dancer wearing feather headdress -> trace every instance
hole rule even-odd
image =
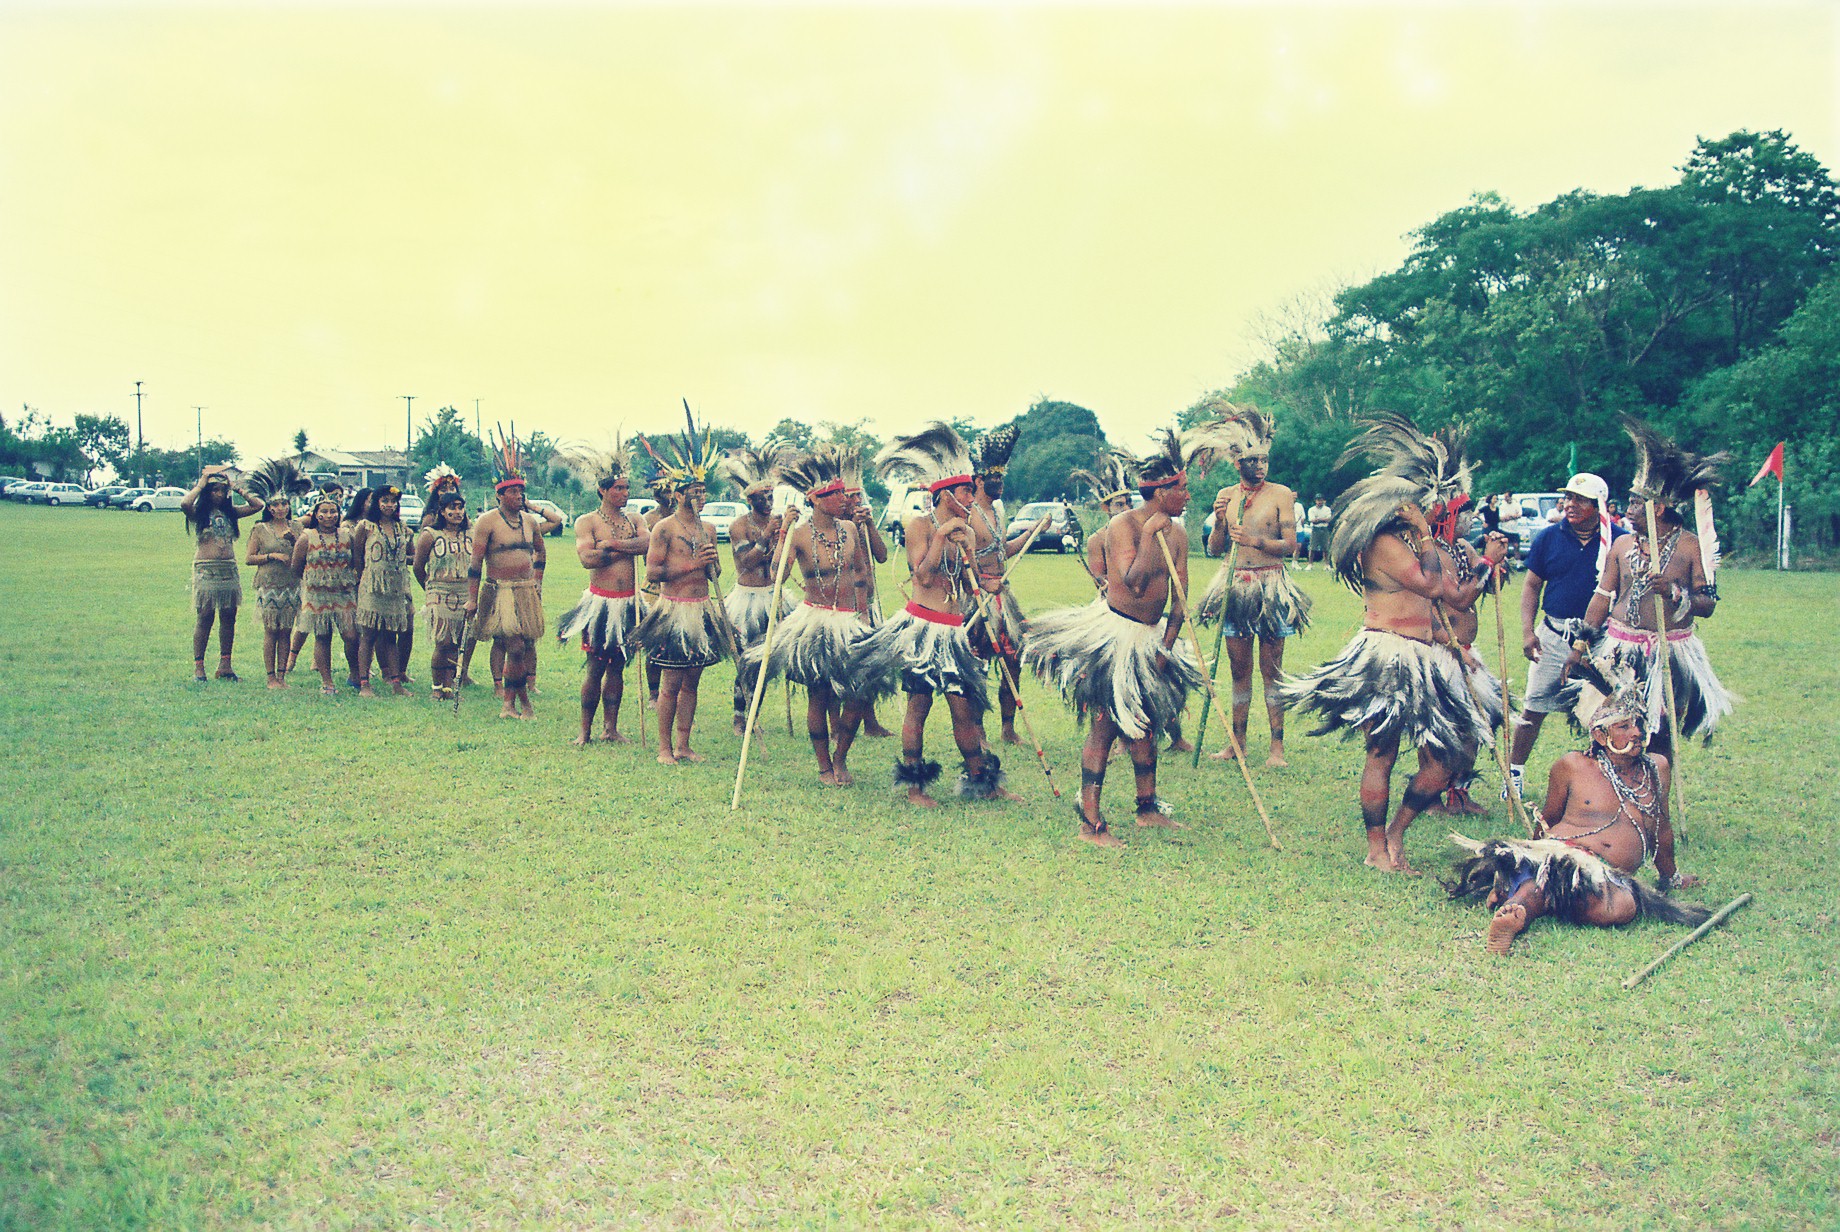
[[[292,501],[311,492],[311,482],[290,462],[273,459],[250,475],[249,488],[262,499],[263,515],[251,531],[244,562],[256,568],[253,591],[264,634],[263,654],[268,689],[286,688],[286,676],[291,667],[289,643],[300,604],[299,582],[290,568],[297,535],[292,516]]]
[[[702,671],[732,654],[737,635],[719,598],[711,596],[711,584],[721,573],[715,526],[700,516],[705,501],[707,476],[714,463],[713,438],[694,423],[686,404],[687,430],[675,447],[672,462],[652,454],[674,481],[675,503],[672,511],[653,526],[646,557],[648,580],[659,583],[660,595],[643,616],[636,636],[651,664],[661,669],[657,708],[659,743],[658,762],[669,765],[705,760],[690,745]]]
[[[785,518],[772,513],[772,494],[780,479],[781,467],[791,460],[791,448],[770,437],[759,451],[745,446],[728,450],[716,466],[716,475],[733,484],[742,494],[749,511],[729,524],[729,538],[737,579],[725,598],[725,608],[744,649],[756,647],[765,635],[772,609],[773,572]],[[733,697],[735,734],[743,734],[757,669],[749,659],[738,662]],[[792,609],[793,600],[782,593],[780,617],[784,618]]]
[[[1647,726],[1654,751],[1672,755],[1675,740],[1666,711],[1657,633],[1657,604],[1667,628],[1669,676],[1683,734],[1708,740],[1721,717],[1731,712],[1733,699],[1716,676],[1694,623],[1715,613],[1718,594],[1708,577],[1698,538],[1686,530],[1679,509],[1693,503],[1696,491],[1714,486],[1727,453],[1699,456],[1686,451],[1639,420],[1625,416],[1625,428],[1638,449],[1638,469],[1625,513],[1635,531],[1612,545],[1599,587],[1594,593],[1568,660],[1568,668],[1587,653],[1627,667],[1646,688]],[[1655,559],[1650,562],[1650,532],[1659,543]]]
[[[1180,520],[1189,500],[1188,472],[1203,472],[1216,455],[1216,442],[1207,434],[1184,440],[1171,429],[1161,437],[1161,449],[1144,460],[1137,481],[1144,505],[1113,517],[1106,531],[1104,604],[1052,611],[1034,622],[1025,658],[1040,676],[1060,689],[1064,698],[1091,727],[1082,752],[1082,784],[1078,809],[1081,838],[1100,846],[1121,846],[1101,812],[1101,794],[1112,745],[1122,739],[1129,753],[1135,777],[1137,825],[1177,829],[1156,794],[1157,737],[1181,711],[1190,690],[1203,686],[1203,672],[1188,643],[1179,639],[1184,618],[1158,538],[1165,535],[1179,582],[1186,588],[1187,536]]]
[[[822,444],[784,466],[783,481],[804,493],[813,508],[809,519],[790,530],[788,548],[803,577],[804,600],[778,625],[765,666],[769,678],[781,674],[805,687],[807,695],[807,727],[822,785],[849,786],[854,782],[846,763],[866,706],[848,684],[852,649],[870,633],[860,614],[855,593],[856,561],[868,553],[859,526],[850,518],[851,500],[843,474],[843,457],[834,445]],[[765,649],[757,644],[749,655],[759,666]]]
[[[540,520],[524,506],[525,481],[521,452],[514,433],[499,432],[495,454],[497,508],[482,515],[474,526],[467,609],[475,639],[502,643],[505,658],[500,718],[535,718],[526,688],[535,666],[535,648],[545,629],[541,589],[547,554]]]
[[[459,684],[456,679],[459,654],[467,633],[468,570],[474,544],[465,500],[457,486],[442,486],[433,503],[434,521],[421,530],[416,539],[412,568],[425,596],[424,608],[433,645],[431,668],[432,701],[453,700]]]
[[[1255,644],[1270,732],[1269,766],[1284,766],[1284,708],[1279,695],[1285,639],[1308,627],[1311,600],[1296,584],[1284,562],[1297,552],[1295,517],[1296,493],[1286,486],[1268,480],[1273,421],[1266,413],[1215,398],[1203,404],[1210,417],[1226,427],[1238,426],[1243,440],[1227,452],[1239,472],[1239,483],[1218,492],[1212,506],[1214,523],[1207,546],[1209,554],[1229,557],[1197,606],[1196,621],[1204,626],[1223,620],[1223,640],[1232,678],[1231,732],[1242,750],[1247,746]],[[1223,760],[1233,757],[1230,745],[1210,756]]]
[[[629,456],[616,448],[607,471],[596,483],[602,501],[596,510],[577,519],[575,530],[577,558],[589,574],[588,584],[577,604],[558,621],[558,641],[580,635],[586,669],[580,695],[581,722],[576,745],[591,743],[595,710],[602,712],[601,738],[610,743],[631,743],[618,729],[626,666],[634,655],[643,608],[637,595],[635,561],[649,549],[650,533],[625,511],[630,497]]]
[[[1487,951],[1506,955],[1514,939],[1543,914],[1577,924],[1614,927],[1644,916],[1682,924],[1699,924],[1711,914],[1704,906],[1672,903],[1666,896],[1672,888],[1696,883],[1677,874],[1668,805],[1668,759],[1644,752],[1646,704],[1633,677],[1624,674],[1617,689],[1588,715],[1590,743],[1586,751],[1566,753],[1553,765],[1541,813],[1539,838],[1474,841],[1452,833],[1451,839],[1471,854],[1457,863],[1454,878],[1443,883],[1451,898],[1483,898],[1494,911],[1487,933]],[[1634,877],[1651,858],[1657,871],[1657,890],[1642,886]]]
[[[461,477],[454,469],[443,462],[439,462],[424,474],[426,493],[424,507],[417,529],[425,530],[438,525],[437,508],[442,497],[450,492],[459,493],[462,489]]]
[[[1003,579],[1007,560],[1023,549],[1029,537],[1025,531],[1005,540],[1006,524],[1001,509],[1007,466],[1020,432],[1011,424],[995,428],[978,438],[971,452],[976,491],[969,518],[975,541],[974,559],[977,585],[983,590],[988,620],[978,618],[969,605],[965,610],[972,647],[984,659],[1001,658],[1007,671],[1000,673],[998,691],[1002,741],[1013,745],[1021,742],[1014,725],[1017,703],[1007,681],[1019,678],[1026,619]]]
[[[1429,529],[1427,514],[1468,490],[1469,471],[1466,459],[1401,416],[1378,415],[1350,445],[1338,466],[1364,457],[1379,464],[1373,475],[1351,486],[1337,501],[1328,560],[1340,579],[1365,597],[1364,625],[1337,657],[1301,678],[1287,678],[1279,689],[1286,706],[1316,710],[1325,722],[1314,734],[1361,731],[1367,747],[1359,803],[1368,841],[1367,864],[1380,870],[1414,874],[1404,852],[1404,836],[1414,817],[1439,799],[1456,767],[1471,759],[1490,731],[1487,718],[1471,699],[1460,649],[1450,644],[1436,605],[1455,601],[1468,580],[1449,568]],[[1389,822],[1390,780],[1402,739],[1418,746],[1418,766]]]
[[[908,696],[901,761],[895,769],[895,782],[907,789],[909,802],[921,807],[937,807],[927,788],[941,775],[940,763],[924,760],[924,728],[935,694],[944,694],[950,709],[954,739],[965,765],[958,788],[965,797],[1019,799],[1004,789],[1000,758],[986,747],[982,718],[989,705],[984,663],[973,650],[964,626],[968,588],[975,586],[975,534],[968,520],[976,492],[971,461],[962,439],[947,424],[935,422],[919,433],[891,441],[875,458],[876,473],[889,482],[927,487],[933,498],[933,511],[909,521],[905,528],[905,544],[914,590],[907,608],[853,644],[845,671],[849,695],[860,697],[891,693],[897,684]]]

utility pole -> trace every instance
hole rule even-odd
[[[205,407],[199,406],[193,406],[197,416],[197,441],[198,467],[201,474],[204,465],[202,459],[202,411]]]
[[[410,453],[412,445],[412,404],[414,396],[405,395],[401,396],[405,402],[405,456],[403,480],[403,487],[407,488],[409,481],[410,469]]]
[[[142,380],[135,380],[135,394],[137,409],[136,435],[137,439],[136,458],[137,470],[135,481],[136,486],[144,485],[144,476],[141,472],[144,468],[144,433],[142,429]]]
[[[483,441],[480,418],[480,399],[475,397],[475,435]]]

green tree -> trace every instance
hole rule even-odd
[[[468,429],[456,408],[447,405],[425,420],[416,436],[410,455],[411,480],[418,483],[427,471],[443,463],[453,468],[467,485],[484,483],[492,475],[484,443]],[[304,430],[295,440],[299,445]]]
[[[308,446],[308,436],[304,427],[297,430],[293,440],[296,453],[306,453]]]
[[[84,469],[85,484],[89,484],[93,471],[106,467],[114,471],[119,477],[130,451],[131,437],[128,425],[120,417],[77,414],[74,418],[74,432],[78,442],[78,447],[87,464]]]

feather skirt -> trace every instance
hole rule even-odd
[[[662,596],[650,605],[638,625],[635,638],[650,662],[660,667],[676,669],[708,667],[728,656],[731,650],[735,633],[722,603],[714,599],[680,601]]]
[[[1083,722],[1096,710],[1108,713],[1124,735],[1135,741],[1163,730],[1180,715],[1190,691],[1203,687],[1204,674],[1186,640],[1164,649],[1165,622],[1148,625],[1113,611],[1102,599],[1085,606],[1053,610],[1034,619],[1024,661],[1046,682],[1056,687]],[[1166,665],[1159,671],[1156,661],[1163,654]]]
[[[1448,647],[1416,641],[1384,630],[1362,629],[1348,642],[1339,656],[1302,677],[1287,677],[1278,688],[1285,708],[1315,711],[1324,722],[1312,735],[1365,730],[1371,739],[1407,739],[1448,767],[1466,762],[1490,736],[1487,720],[1471,701],[1457,654]]]
[[[857,639],[852,645],[839,691],[851,698],[877,698],[891,695],[898,687],[909,693],[942,693],[964,696],[979,719],[990,706],[985,661],[975,654],[963,626],[925,619],[906,609]]]
[[[1000,652],[1007,655],[1020,654],[1029,623],[1008,588],[999,594],[984,593],[983,598],[984,608],[990,617],[989,624],[977,618],[976,600],[968,595],[964,615],[973,651],[987,660]],[[991,625],[995,630],[995,639],[991,635]]]
[[[1676,924],[1699,924],[1712,913],[1699,904],[1678,904],[1618,870],[1592,852],[1556,839],[1495,839],[1479,842],[1452,832],[1450,840],[1471,854],[1456,861],[1452,879],[1442,882],[1451,898],[1480,898],[1493,890],[1504,900],[1526,873],[1544,894],[1551,914],[1570,923],[1586,923],[1590,906],[1618,888],[1629,891],[1636,898],[1638,918],[1653,918]]]
[[[751,647],[757,644],[765,634],[771,613],[773,586],[743,586],[737,585],[728,592],[724,599],[724,607],[729,621],[736,631],[743,647]],[[783,621],[790,615],[797,604],[782,590],[779,617]]]
[[[1669,634],[1668,653],[1674,696],[1684,737],[1708,740],[1722,717],[1731,714],[1736,697],[1726,690],[1714,672],[1702,640],[1690,629],[1683,635]],[[1660,674],[1655,634],[1613,620],[1609,622],[1602,650],[1612,666],[1626,666],[1638,681],[1646,682],[1649,733],[1664,731],[1667,712],[1665,691]]]
[[[1196,620],[1204,626],[1212,625],[1224,616],[1228,627],[1240,636],[1274,639],[1302,632],[1309,626],[1312,601],[1297,585],[1289,570],[1281,566],[1256,569],[1234,569],[1230,576],[1224,565],[1217,573],[1197,608]]]
[[[557,638],[560,643],[580,635],[583,652],[600,661],[625,665],[634,655],[637,631],[644,611],[636,595],[617,596],[600,593],[590,586],[583,593],[578,603],[560,618],[557,627]]]
[[[868,636],[870,632],[854,609],[842,610],[802,603],[776,627],[766,665],[768,680],[781,675],[806,688],[827,687],[846,693],[851,651],[857,641]],[[747,658],[750,665],[759,666],[764,648],[759,642],[748,649]]]
[[[535,640],[544,634],[545,623],[539,584],[535,579],[512,579],[503,581],[485,580],[480,586],[473,632],[475,638],[482,641],[503,637],[511,637]]]
[[[235,612],[241,602],[242,588],[238,566],[234,560],[194,560],[191,583],[191,595],[196,612]]]

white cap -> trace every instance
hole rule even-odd
[[[1564,488],[1564,492],[1587,498],[1595,502],[1601,511],[1606,507],[1609,495],[1608,485],[1601,477],[1592,473],[1579,473],[1572,476]]]

